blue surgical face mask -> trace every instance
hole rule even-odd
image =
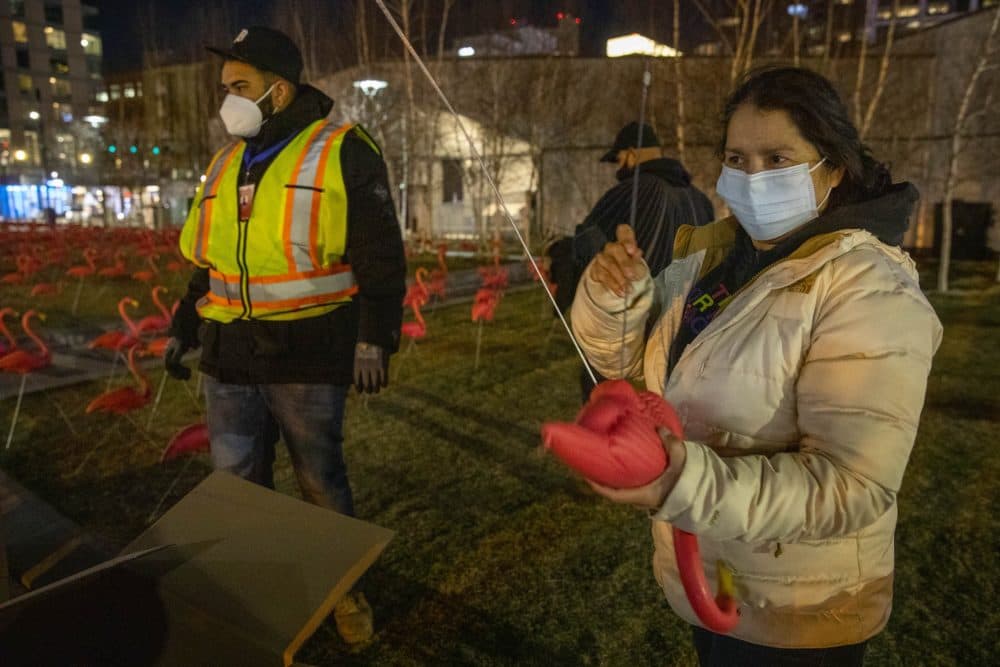
[[[781,169],[765,170],[751,175],[724,165],[716,186],[717,193],[727,204],[743,228],[753,240],[766,241],[781,237],[818,216],[818,211],[828,199],[833,187],[829,188],[822,202],[817,205],[811,173],[824,162],[825,158],[811,168],[805,163]]]

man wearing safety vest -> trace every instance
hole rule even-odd
[[[165,364],[171,375],[185,379],[191,373],[180,361],[185,352],[200,345],[213,466],[273,488],[272,466],[279,433],[288,448],[304,498],[316,504],[353,516],[354,507],[343,456],[342,424],[347,391],[352,381],[360,392],[377,392],[387,384],[389,355],[398,350],[406,269],[402,241],[380,149],[361,126],[328,122],[333,100],[300,80],[303,64],[298,47],[284,34],[262,26],[242,30],[228,49],[209,49],[222,57],[221,84],[227,94],[219,112],[227,130],[236,139],[213,156],[180,237],[180,252],[197,267],[173,320]],[[354,644],[372,635],[371,610],[361,593],[347,594],[334,612],[343,639]]]

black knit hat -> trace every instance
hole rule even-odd
[[[225,49],[205,47],[210,51],[229,60],[236,60],[247,63],[260,70],[273,73],[293,83],[298,84],[302,73],[303,63],[301,53],[293,41],[282,32],[267,27],[253,26],[241,30],[234,40],[230,48]]]

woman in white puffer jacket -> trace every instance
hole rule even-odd
[[[694,626],[695,645],[702,665],[862,665],[866,641],[884,628],[891,610],[896,498],[915,437],[932,357],[941,340],[941,324],[921,291],[913,261],[898,247],[918,195],[912,184],[891,184],[888,171],[868,154],[830,82],[807,69],[770,67],[749,72],[727,101],[720,151],[723,167],[716,189],[735,215],[704,227],[679,230],[672,262],[659,276],[650,276],[627,225],[584,272],[572,310],[573,329],[594,368],[606,377],[643,377],[647,388],[664,396],[679,410],[687,440],[665,439],[671,465],[659,479],[639,489],[595,488],[608,498],[653,510],[654,572],[673,610]],[[728,636],[703,629],[685,597],[674,562],[671,525],[698,535],[709,580],[719,560],[734,573],[740,621]]]

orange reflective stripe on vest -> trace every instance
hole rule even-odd
[[[290,190],[286,198],[284,226],[285,252],[289,273],[312,271],[322,265],[316,254],[316,235],[324,177],[328,157],[335,138],[350,129],[350,123],[335,129],[331,124],[323,124],[314,130],[308,141],[307,147],[301,154],[287,186]]]
[[[193,250],[193,260],[199,264],[206,262],[206,251],[212,216],[213,200],[217,197],[223,174],[232,161],[234,156],[238,153],[239,142],[233,144],[227,149],[223,149],[210,166],[206,176],[198,219],[198,228],[195,235],[195,246]]]

